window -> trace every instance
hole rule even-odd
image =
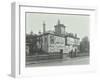
[[[65,45],[67,45],[67,38],[65,38]]]
[[[50,37],[50,43],[53,44],[54,44],[54,36],[52,34]]]

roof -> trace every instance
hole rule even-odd
[[[43,33],[45,34],[41,34],[40,36],[47,35],[52,35],[62,37],[64,38],[69,37],[77,39],[81,39],[79,38],[74,36],[66,35],[63,34],[59,35],[55,33]]]
[[[39,37],[46,35],[52,35],[61,37],[65,38],[68,37],[77,39],[81,39],[71,33],[65,34],[56,34],[55,32],[51,33],[52,32],[47,32],[39,35],[28,35],[27,33],[26,37],[30,38],[34,38]]]
[[[65,37],[65,35],[60,35],[53,33],[45,33],[38,36],[50,35],[52,35],[61,37]]]
[[[63,28],[67,27],[63,24],[58,24],[53,27],[65,27]]]
[[[66,35],[65,37],[75,38],[76,39],[81,39],[75,36],[67,35]]]

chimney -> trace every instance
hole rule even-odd
[[[30,33],[32,36],[33,34],[32,29]]]
[[[58,24],[60,24],[60,20],[58,18]]]
[[[39,31],[38,34],[41,35],[41,31]]]
[[[43,33],[45,33],[45,25],[46,25],[44,21],[43,23]]]
[[[76,39],[77,38],[77,34],[75,34]]]

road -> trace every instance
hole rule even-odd
[[[48,60],[35,62],[27,63],[26,67],[34,67],[39,66],[37,67],[42,66],[54,66],[67,65],[80,65],[89,64],[89,57],[87,56],[83,56],[85,57],[78,57],[72,58],[68,58],[64,60],[58,59],[60,60]]]

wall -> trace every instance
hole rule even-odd
[[[42,50],[46,52],[48,52],[48,35],[43,35],[42,38],[42,42],[43,40],[42,45]]]
[[[63,37],[53,35],[49,35],[48,38],[49,39],[48,42],[49,43],[48,48],[49,52],[60,52],[60,50],[65,48],[65,38]],[[54,43],[51,43],[51,39],[55,40],[54,41]]]

